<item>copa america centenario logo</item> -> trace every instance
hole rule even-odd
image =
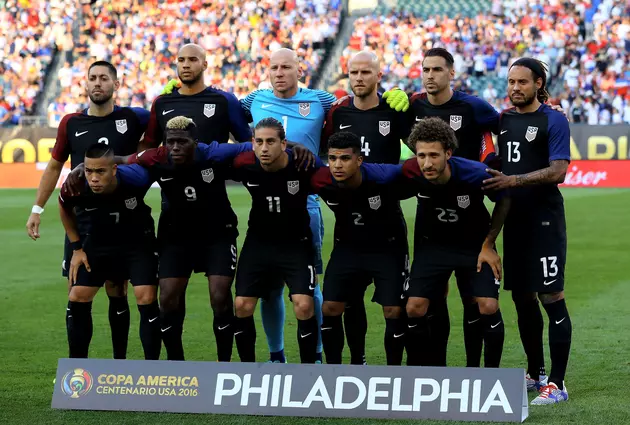
[[[62,380],[61,386],[64,393],[72,398],[78,398],[87,394],[91,390],[93,383],[93,378],[89,372],[81,368],[77,368],[65,374]]]

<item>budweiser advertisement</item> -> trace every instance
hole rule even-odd
[[[570,162],[563,186],[561,187],[597,187],[620,188],[630,188],[630,160],[579,160]]]

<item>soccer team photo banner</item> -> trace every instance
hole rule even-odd
[[[529,416],[523,369],[504,369],[323,365],[248,363],[188,362],[83,359],[59,359],[51,407],[59,409],[167,412],[312,417],[415,419],[474,421],[522,422]]]

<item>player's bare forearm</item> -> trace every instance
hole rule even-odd
[[[492,213],[491,224],[490,229],[486,238],[483,245],[494,249],[495,242],[503,227],[506,218],[509,211],[511,202],[509,197],[505,196],[496,203]]]
[[[515,186],[524,186],[546,184],[559,184],[564,182],[569,162],[565,160],[556,160],[550,162],[550,166],[546,168],[525,174],[515,176],[516,181]]]
[[[80,240],[76,219],[76,216],[73,211],[69,211],[60,203],[59,207],[60,215],[61,220],[67,235],[70,242],[76,242]]]
[[[51,158],[41,178],[36,197],[35,204],[41,207],[45,206],[55,188],[63,167],[63,163]]]

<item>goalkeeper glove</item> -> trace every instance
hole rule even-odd
[[[177,88],[181,87],[181,84],[179,80],[175,79],[171,79],[163,88],[161,95],[171,94],[175,88]]]
[[[388,105],[393,109],[398,112],[402,111],[405,112],[409,109],[409,99],[406,93],[398,88],[395,88],[388,91],[383,94],[383,98],[386,99]]]

